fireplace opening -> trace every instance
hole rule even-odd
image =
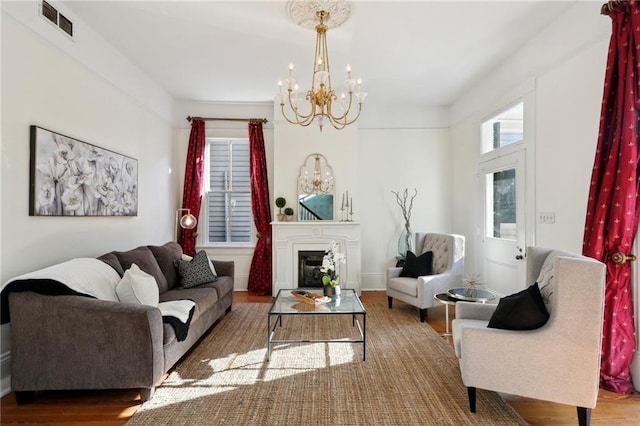
[[[320,270],[325,252],[323,251],[298,251],[298,287],[323,287],[322,278],[323,274],[321,270]]]

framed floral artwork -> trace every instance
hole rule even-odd
[[[30,126],[30,188],[29,211],[30,216],[137,216],[138,206],[138,163],[136,159],[36,126]]]

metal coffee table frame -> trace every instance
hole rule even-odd
[[[363,361],[366,361],[366,311],[354,289],[342,289],[340,296],[332,296],[331,301],[317,306],[305,304],[290,293],[296,289],[281,289],[274,298],[268,314],[267,341],[267,362],[270,358],[272,345],[283,343],[363,343]],[[283,316],[295,316],[298,315],[352,315],[352,326],[357,326],[361,338],[349,338],[320,340],[302,339],[298,340],[278,339],[273,339],[275,331],[278,326],[282,327]],[[322,294],[322,289],[308,289],[306,290]],[[358,315],[363,319],[361,323]]]

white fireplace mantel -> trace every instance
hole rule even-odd
[[[340,266],[339,272],[341,287],[354,289],[359,295],[361,291],[360,277],[361,273],[361,245],[360,224],[353,222],[302,221],[298,222],[272,222],[272,232],[273,274],[272,292],[275,297],[279,289],[290,289],[298,287],[298,251],[325,251],[331,241],[335,241],[339,246],[339,250],[345,254],[346,264]]]

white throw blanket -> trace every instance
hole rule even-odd
[[[2,286],[2,290],[13,281],[37,279],[47,279],[57,281],[65,285],[76,292],[88,295],[100,300],[113,301],[118,302],[115,288],[121,279],[116,271],[106,263],[94,258],[77,258],[54,265],[10,279]]]
[[[78,293],[106,301],[119,302],[115,289],[121,279],[117,272],[110,266],[101,260],[93,258],[77,258],[12,278],[3,284],[0,291],[4,292],[5,288],[12,283],[28,286],[28,281],[37,282],[41,289],[42,280],[55,281]],[[195,305],[193,301],[184,299],[159,303],[158,308],[161,312],[164,321],[174,326],[179,340],[183,340],[186,336]],[[7,295],[3,295],[3,305],[6,304]],[[30,290],[38,292],[38,287]],[[3,306],[3,310],[9,307]],[[50,291],[45,294],[52,294]]]

